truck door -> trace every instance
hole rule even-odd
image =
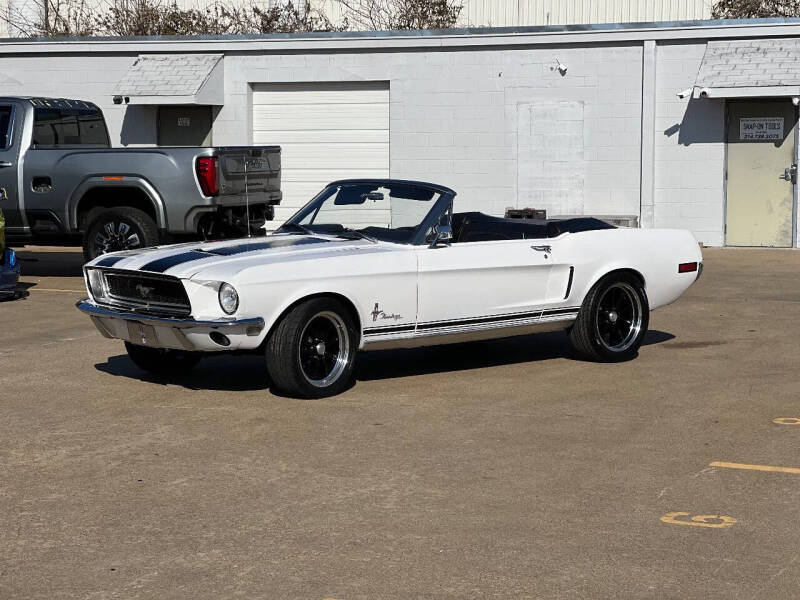
[[[23,225],[21,210],[19,203],[17,183],[19,144],[22,121],[20,113],[13,104],[0,104],[0,209],[4,214],[8,234],[20,233]]]

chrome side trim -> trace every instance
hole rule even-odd
[[[484,340],[557,331],[566,329],[574,322],[577,316],[577,311],[575,314],[520,324],[507,325],[499,327],[495,326],[439,332],[412,333],[394,337],[382,336],[378,339],[363,338],[362,350],[378,350],[398,348],[409,348]]]
[[[152,325],[166,326],[178,329],[183,329],[201,327],[208,327],[218,329],[224,329],[238,327],[248,327],[248,335],[258,335],[264,328],[265,324],[264,319],[260,317],[240,319],[232,318],[228,319],[198,320],[191,318],[179,318],[161,317],[129,312],[117,311],[99,306],[86,299],[76,303],[77,308],[91,317],[117,318]]]

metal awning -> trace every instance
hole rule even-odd
[[[785,39],[713,41],[707,43],[705,53],[693,88],[693,97],[700,98],[795,97],[800,96],[800,39],[794,38]]]
[[[114,95],[129,98],[129,104],[170,104],[223,105],[224,99],[223,54],[176,54],[164,55],[148,54],[139,56],[115,89]]]

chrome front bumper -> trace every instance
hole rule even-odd
[[[262,318],[196,320],[192,318],[182,318],[162,317],[108,308],[93,303],[88,298],[75,303],[78,309],[89,316],[97,329],[104,337],[129,341],[136,344],[155,347],[205,351],[230,350],[257,346],[257,340],[266,325]],[[214,342],[209,334],[215,331],[223,333],[233,341],[228,347]]]

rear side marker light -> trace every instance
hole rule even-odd
[[[679,264],[678,269],[678,273],[683,273],[696,272],[698,269],[698,262],[691,262],[689,263],[683,263]]]

